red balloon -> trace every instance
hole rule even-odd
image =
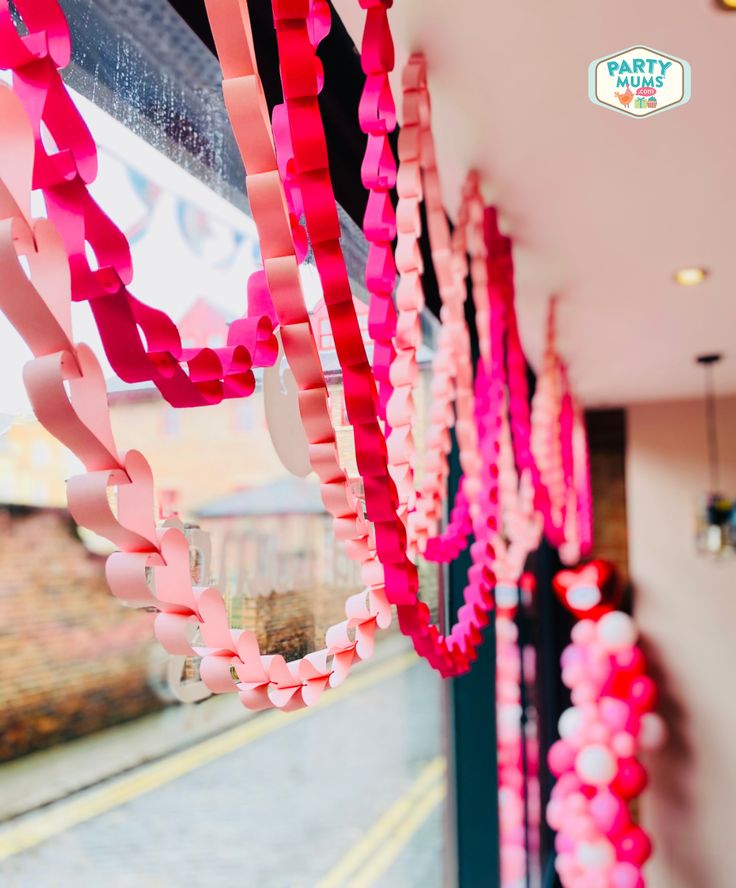
[[[644,830],[637,825],[632,825],[614,841],[617,858],[620,862],[626,862],[641,867],[651,855],[652,847],[651,841]]]
[[[648,779],[646,770],[634,757],[619,760],[618,772],[611,784],[611,790],[625,800],[629,800],[639,795],[647,785]]]
[[[657,688],[655,682],[648,676],[642,675],[634,679],[631,684],[629,692],[629,696],[631,703],[640,713],[649,712],[655,708],[657,700]]]

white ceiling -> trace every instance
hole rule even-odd
[[[486,197],[499,205],[503,228],[514,237],[519,312],[526,351],[534,365],[539,357],[547,295],[555,291],[560,297],[560,345],[582,399],[590,406],[700,395],[703,378],[693,356],[706,351],[722,351],[726,357],[716,374],[718,393],[736,392],[736,257],[733,247],[736,206],[736,13],[717,11],[713,0],[626,0],[614,4],[569,0],[564,5],[523,0],[397,0],[389,13],[397,49],[396,95],[400,69],[411,51],[423,50],[428,60],[435,135],[447,207],[452,213],[465,171],[473,165],[484,173]],[[591,104],[586,93],[589,62],[639,43],[687,60],[692,66],[692,98],[688,105],[638,120]],[[359,45],[364,13],[355,0],[333,0],[354,41]],[[687,265],[705,265],[713,273],[702,286],[684,289],[672,282],[673,271]]]

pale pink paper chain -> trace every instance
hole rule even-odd
[[[479,250],[472,263],[479,303],[483,306],[483,290],[487,283],[480,266],[485,263],[482,237],[459,237],[454,245],[444,209],[431,129],[430,104],[424,57],[417,53],[410,58],[402,76],[403,122],[399,137],[399,155],[396,264],[401,276],[397,299],[399,313],[396,342],[397,356],[395,363],[401,370],[402,385],[396,384],[386,413],[393,430],[402,429],[394,443],[389,436],[389,453],[401,503],[407,505],[409,537],[422,552],[429,537],[436,535],[441,520],[448,473],[447,455],[450,448],[449,428],[454,424],[465,478],[464,488],[474,512],[480,490],[480,462],[474,405],[473,376],[469,334],[464,314],[467,243]],[[419,205],[424,198],[431,252],[442,303],[438,351],[432,366],[433,374],[423,479],[414,509],[410,508],[414,489],[412,462],[414,455],[410,427],[414,418],[413,390],[416,383],[416,350],[421,340],[420,313],[423,305],[422,266],[418,243],[421,227]],[[477,194],[477,177],[471,173],[463,195],[464,211]]]
[[[29,213],[33,135],[23,107],[7,88],[0,89],[0,102],[5,128],[0,156],[4,220],[0,229],[0,265],[3,271],[2,307],[37,357],[23,371],[29,396],[39,420],[81,459],[88,473],[70,479],[68,486],[69,508],[76,521],[111,540],[122,549],[108,558],[106,573],[113,593],[126,603],[156,608],[155,633],[169,653],[201,656],[200,672],[204,683],[214,692],[237,691],[247,708],[293,708],[314,703],[326,687],[340,683],[356,657],[370,653],[376,626],[390,620],[390,611],[380,593],[370,590],[351,597],[346,604],[347,620],[328,631],[328,647],[289,664],[280,656],[261,656],[254,633],[228,628],[226,604],[217,588],[191,585],[188,542],[176,528],[155,528],[153,517],[154,486],[150,468],[144,457],[134,450],[119,456],[111,431],[104,375],[90,348],[72,344],[69,271],[62,243],[53,225],[45,219],[32,221]],[[116,490],[117,509],[110,507],[108,489]],[[270,177],[265,169],[259,196],[263,197]],[[25,256],[31,271],[28,280],[18,257]],[[198,628],[202,644],[190,642],[192,629]],[[315,387],[315,398],[325,397],[325,391]],[[317,453],[325,457],[327,448],[317,446]]]

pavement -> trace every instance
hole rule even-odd
[[[205,888],[233,884],[250,888],[445,888],[447,881],[446,781],[443,742],[444,693],[440,679],[396,638],[382,644],[376,661],[359,667],[342,687],[327,694],[315,709],[250,716],[219,698],[197,706],[204,714],[194,716],[192,707],[181,707],[52,751],[0,768],[0,793],[5,811],[18,809],[25,778],[29,799],[40,799],[45,776],[55,786],[46,788],[47,803],[0,826],[0,885],[12,888]],[[188,731],[176,719],[190,720]]]

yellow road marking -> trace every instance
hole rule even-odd
[[[425,767],[405,793],[382,815],[369,830],[343,857],[318,884],[315,888],[363,888],[372,884],[386,870],[436,806],[446,796],[444,779],[446,764],[442,757],[437,757]]]
[[[272,710],[261,714],[246,723],[157,762],[142,766],[134,772],[46,809],[0,831],[0,860],[13,856],[44,841],[57,834],[106,812],[137,797],[153,790],[289,724],[307,717],[364,689],[397,675],[419,662],[415,654],[411,652],[394,657],[385,662],[355,674],[343,685],[326,693],[317,706],[285,713]]]

